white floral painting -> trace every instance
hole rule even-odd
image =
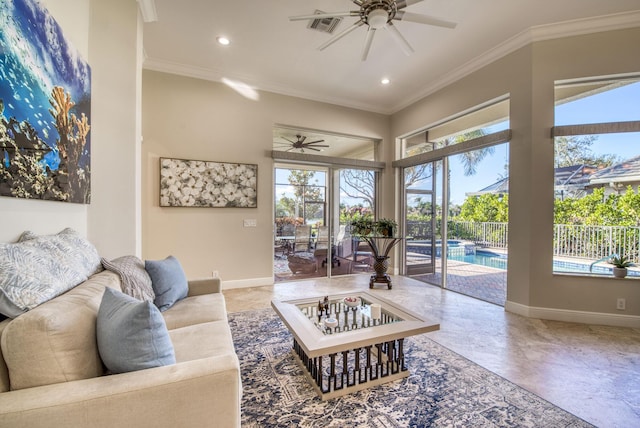
[[[257,208],[257,164],[226,163],[207,161],[160,158],[160,207],[214,207]]]

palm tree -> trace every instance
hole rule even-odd
[[[485,157],[492,155],[495,151],[495,147],[488,147],[469,151],[460,154],[464,169],[464,175],[469,176],[473,175],[477,172],[476,168]],[[487,135],[483,129],[477,129],[457,136],[451,139],[446,139],[446,144],[447,146],[456,144]]]

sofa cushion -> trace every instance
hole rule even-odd
[[[122,282],[122,292],[139,300],[153,302],[155,298],[155,294],[152,287],[152,282],[148,273],[145,269],[145,263],[136,256],[131,255],[129,256],[123,256],[110,261],[103,258],[101,259],[103,267],[120,275]]]
[[[169,310],[162,313],[168,329],[173,329],[195,324],[204,323],[212,321],[227,320],[227,315],[225,301],[222,293],[212,293],[185,298],[178,302]]]
[[[11,321],[2,332],[1,341],[2,352],[9,371],[10,386],[13,390],[95,377],[104,374],[104,369],[98,351],[96,341],[96,320],[99,307],[105,287],[120,289],[120,280],[118,275],[107,270],[93,276],[83,283],[52,300],[47,302]]]
[[[162,311],[166,311],[178,301],[186,297],[188,293],[188,281],[180,263],[174,256],[169,256],[162,260],[145,260],[145,267],[152,281],[152,286],[156,297],[154,301],[155,305]]]
[[[221,320],[201,324],[197,324],[181,328],[170,330],[169,334],[174,345],[176,360],[178,363],[227,354],[235,354],[235,350],[230,328],[226,320]]]
[[[102,270],[99,256],[95,247],[88,241],[72,229],[66,229],[55,235],[39,236],[24,233],[19,243],[0,243],[0,313],[13,318],[63,293],[84,281],[90,276]]]
[[[105,289],[97,317],[96,330],[98,349],[104,364],[111,373],[122,373],[173,364],[176,362],[174,351],[164,320],[158,308],[148,301],[140,301],[119,291],[109,289]]]

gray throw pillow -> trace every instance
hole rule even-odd
[[[71,289],[102,269],[97,249],[87,240],[72,229],[68,228],[54,235],[36,235],[30,232],[25,232],[18,243],[0,243],[0,313],[13,318]]]
[[[121,373],[173,364],[176,362],[174,349],[163,317],[155,306],[150,302],[141,302],[121,292],[106,287],[97,316],[96,329],[97,342],[100,356],[104,364],[111,373]]]
[[[162,260],[145,260],[145,268],[152,280],[152,286],[156,297],[154,301],[155,305],[163,312],[170,308],[178,301],[187,297],[188,291],[188,281],[180,263],[174,256],[169,256]]]
[[[117,273],[121,277],[122,283],[122,291],[126,294],[140,300],[153,302],[155,298],[155,294],[153,290],[151,278],[145,269],[145,265],[143,261],[135,256],[131,255],[129,256],[123,256],[110,261],[103,258],[101,260],[105,269]]]

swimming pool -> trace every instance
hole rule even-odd
[[[475,255],[462,255],[450,254],[448,259],[495,268],[503,270],[507,270],[507,255],[499,254],[488,251],[477,249]],[[554,272],[561,273],[575,273],[605,275],[612,275],[612,267],[597,265],[594,266],[590,272],[590,265],[584,263],[554,260],[553,264]],[[640,277],[640,273],[629,269],[628,276]]]
[[[505,270],[507,269],[507,256],[487,251],[476,250],[475,254],[462,255],[460,254],[450,254],[448,259],[468,263],[475,264]]]

